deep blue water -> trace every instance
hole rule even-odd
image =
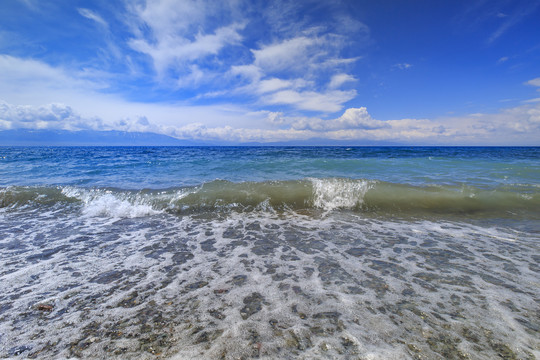
[[[218,179],[234,182],[280,180],[299,180],[309,178],[344,178],[377,180],[399,184],[420,185],[466,185],[489,188],[508,185],[538,186],[540,177],[540,148],[454,147],[189,147],[0,147],[0,186],[30,186],[65,185],[89,187],[114,187],[124,189],[158,189],[198,185]]]

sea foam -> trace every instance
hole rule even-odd
[[[81,201],[84,205],[83,214],[90,217],[103,216],[114,218],[134,218],[157,214],[161,211],[156,210],[148,203],[144,197],[137,194],[129,194],[99,189],[86,189],[66,187],[62,189],[62,193],[67,196],[75,198]]]
[[[373,187],[374,182],[366,180],[359,180],[335,178],[325,179],[314,179],[310,179],[313,185],[314,206],[325,210],[344,209],[351,209],[360,207],[363,203],[365,194]]]

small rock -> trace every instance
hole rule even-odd
[[[36,307],[37,310],[41,311],[45,311],[49,312],[53,310],[54,308],[54,306],[50,304],[37,304]]]
[[[33,348],[30,346],[25,345],[21,346],[17,346],[10,349],[8,351],[9,356],[17,356],[27,351],[29,351]]]

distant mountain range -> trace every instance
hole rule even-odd
[[[207,141],[183,140],[160,134],[141,132],[105,131],[81,130],[82,131],[17,129],[0,131],[0,146],[381,146],[404,145],[399,143],[354,140],[350,141],[322,139],[317,138],[306,140],[282,142],[273,142],[269,143],[255,142],[244,143],[221,141]]]
[[[184,146],[203,145],[197,142],[177,139],[169,136],[153,133],[114,131],[102,131],[84,130],[78,131],[56,130],[36,130],[19,129],[15,130],[10,130],[0,131],[0,145],[7,146]]]

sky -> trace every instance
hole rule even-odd
[[[0,5],[0,130],[18,129],[83,130],[115,130],[164,134],[181,139],[230,143],[272,142],[317,143],[439,145],[540,145],[540,0],[379,0],[319,1],[207,0],[1,0]]]

